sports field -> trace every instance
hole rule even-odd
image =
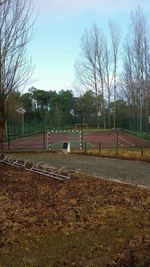
[[[86,143],[88,148],[94,149],[99,147],[99,145],[103,148],[114,148],[118,147],[123,148],[135,148],[137,147],[150,148],[150,141],[145,140],[139,137],[129,134],[125,132],[112,130],[113,131],[84,131],[82,137],[80,133],[74,133],[76,134],[68,133],[62,133],[54,132],[50,134],[50,138],[49,138],[47,133],[43,134],[34,135],[26,137],[16,139],[8,143],[7,141],[4,145],[4,147],[7,151],[8,147],[11,150],[23,150],[44,149],[61,149],[64,142],[70,142],[71,146],[71,149],[80,149],[81,144],[82,142],[82,146],[84,146],[86,141]]]
[[[98,147],[99,142],[103,148],[112,148],[116,147],[116,145],[123,148],[134,147],[142,146],[145,147],[150,147],[150,141],[144,140],[143,139],[133,135],[120,131],[118,132],[114,130],[115,131],[97,132],[90,132],[85,135],[85,141],[90,144],[92,144],[94,148]]]

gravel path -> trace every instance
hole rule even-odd
[[[150,187],[150,164],[141,162],[125,160],[113,159],[96,157],[88,156],[84,156],[64,154],[42,153],[17,153],[16,156],[19,157],[31,159],[35,161],[41,161],[46,162],[53,166],[60,168],[63,167],[70,170],[72,169],[77,171],[83,173],[101,178],[109,179],[113,179],[136,184],[142,185]]]

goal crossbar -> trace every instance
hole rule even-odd
[[[73,135],[76,135],[77,133],[78,139],[77,137],[78,141],[78,147],[81,151],[82,150],[83,144],[82,144],[83,142],[82,131],[76,130],[52,130],[47,132],[47,146],[48,150],[51,150],[52,149],[53,141],[53,137],[55,137],[56,138],[55,143],[57,143],[57,139],[56,135],[57,137],[60,133],[60,135],[64,135],[64,137],[61,138],[61,142],[66,142],[65,135],[67,135],[68,138],[69,134],[72,138],[73,141]],[[59,139],[58,143],[60,141]]]

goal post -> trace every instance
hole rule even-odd
[[[83,142],[82,131],[76,130],[52,130],[47,132],[47,149],[50,150],[59,150],[63,148],[63,144],[68,142],[69,144],[70,142],[70,148],[73,149],[78,149],[82,150],[83,146]]]

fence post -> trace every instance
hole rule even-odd
[[[118,129],[116,129],[116,154],[118,154],[118,142],[119,144],[118,139]]]
[[[99,154],[101,157],[101,142],[99,142]]]
[[[83,130],[82,128],[81,135],[81,144],[82,148],[81,148],[83,151],[83,139],[84,141],[83,134]]]
[[[85,140],[85,153],[87,153],[87,142]]]
[[[51,131],[50,131],[47,133],[48,137],[47,135],[48,143],[48,150],[51,150]]]
[[[143,158],[144,153],[143,146],[142,144],[141,149],[141,157]]]

